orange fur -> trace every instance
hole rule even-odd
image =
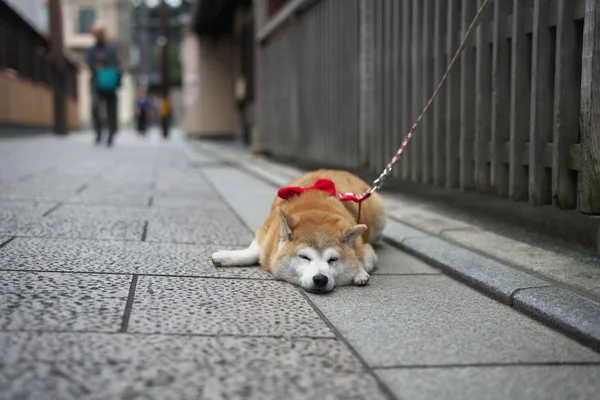
[[[256,239],[260,247],[260,263],[265,270],[272,272],[275,265],[280,239],[280,218],[276,209],[280,208],[289,218],[288,222],[292,230],[292,245],[285,248],[285,252],[296,252],[300,246],[309,246],[321,252],[328,247],[340,248],[339,244],[343,242],[343,232],[359,224],[365,224],[367,228],[362,235],[355,240],[354,251],[347,247],[341,249],[340,259],[362,259],[364,254],[363,243],[371,243],[376,239],[375,235],[381,231],[387,217],[385,205],[380,196],[376,193],[362,203],[360,222],[358,219],[358,204],[351,202],[342,202],[329,194],[316,190],[312,190],[286,200],[276,197],[273,202],[270,213],[262,227],[256,232]],[[305,187],[311,186],[319,179],[328,179],[334,182],[337,193],[361,193],[368,189],[368,184],[349,172],[337,170],[318,170],[305,174],[287,185]]]

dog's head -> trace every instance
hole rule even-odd
[[[366,225],[347,226],[343,221],[325,215],[313,216],[313,218],[297,220],[280,209],[277,209],[280,225],[280,240],[275,260],[273,271],[276,277],[299,285],[306,290],[319,293],[332,291],[336,284],[345,285],[350,284],[360,265],[359,259],[356,253],[356,246],[362,242],[361,235],[367,229]]]

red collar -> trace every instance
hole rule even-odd
[[[279,189],[278,194],[279,197],[285,200],[287,200],[296,195],[299,195],[304,192],[310,190],[320,190],[330,194],[331,196],[335,196],[336,192],[334,183],[330,180],[324,179],[318,179],[313,186],[304,188],[300,187],[286,187]]]
[[[331,180],[325,179],[318,179],[314,185],[306,188],[298,187],[286,187],[279,189],[278,196],[283,199],[287,200],[294,196],[299,195],[309,190],[320,190],[330,194],[332,196],[336,196],[341,201],[351,201],[360,204],[370,196],[370,193],[359,195],[352,193],[340,193],[336,195],[335,185]]]

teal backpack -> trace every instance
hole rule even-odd
[[[116,91],[119,86],[120,77],[120,73],[116,68],[112,67],[105,67],[96,71],[96,88],[101,92],[112,92]]]

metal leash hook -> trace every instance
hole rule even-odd
[[[384,169],[377,179],[375,179],[367,191],[359,195],[349,193],[339,194],[338,198],[343,201],[353,201],[359,204],[358,220],[360,217],[361,202],[365,200],[377,191],[383,187],[385,181],[403,152],[405,148],[411,139],[414,132],[435,99],[471,36],[490,10],[494,0],[486,0],[480,8],[468,28],[461,42],[450,63],[436,88],[417,119],[413,124],[396,153]]]

